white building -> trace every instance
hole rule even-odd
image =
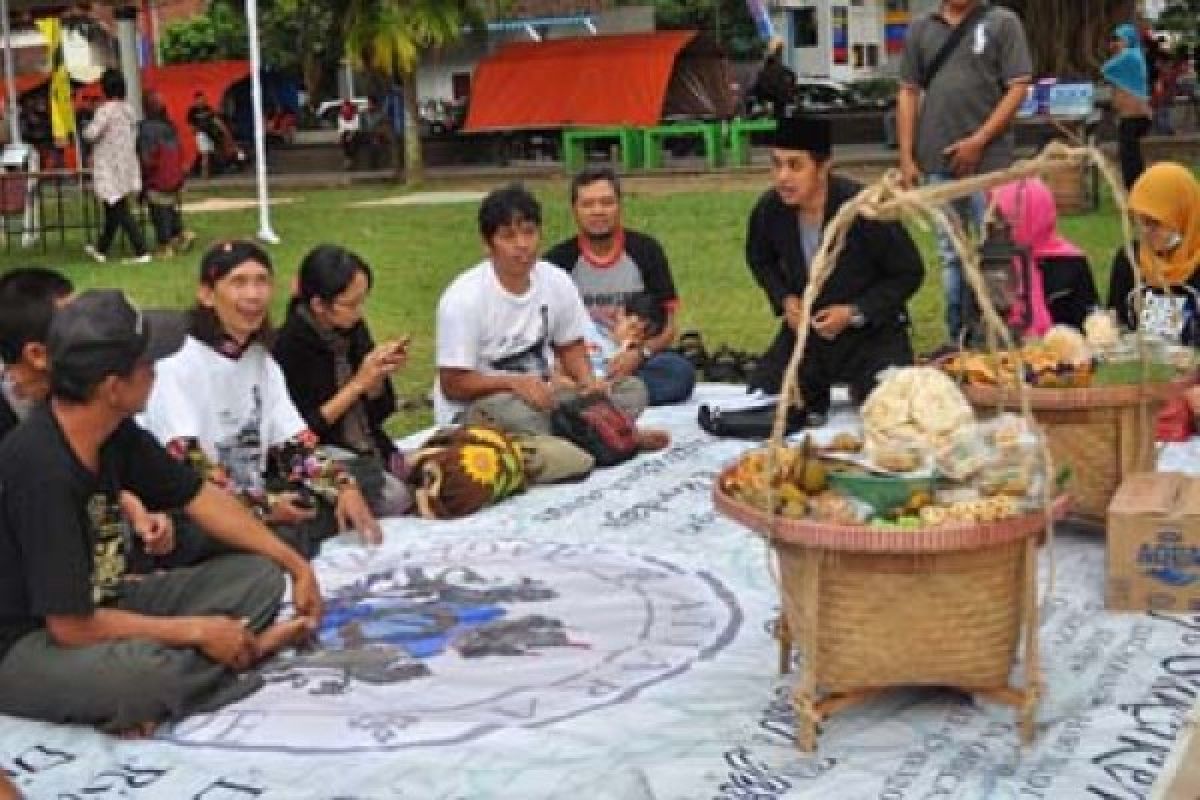
[[[850,81],[892,75],[897,72],[907,27],[913,17],[937,5],[938,0],[805,0],[776,0],[772,5],[772,16],[776,29],[784,42],[784,61],[801,77],[819,77]]]

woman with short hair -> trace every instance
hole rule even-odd
[[[108,251],[119,228],[124,231],[134,252],[131,263],[148,263],[151,259],[141,230],[131,213],[129,198],[138,194],[142,188],[139,162],[136,149],[137,114],[126,100],[126,83],[120,72],[110,69],[103,74],[101,84],[106,100],[96,111],[92,120],[83,131],[83,138],[93,144],[92,170],[93,174],[93,190],[103,205],[103,230],[97,243],[84,245],[85,252],[99,263],[106,263]]]

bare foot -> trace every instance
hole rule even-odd
[[[157,728],[159,723],[155,722],[144,722],[135,725],[130,728],[118,732],[114,735],[123,740],[139,740],[149,738],[153,736]]]
[[[299,617],[274,624],[256,637],[256,650],[257,656],[256,663],[265,659],[291,645],[300,644],[313,635],[315,629],[309,618]]]
[[[22,796],[15,786],[7,777],[3,772],[0,772],[0,800],[19,800]]]
[[[647,429],[639,428],[637,432],[637,438],[639,450],[643,452],[648,452],[662,450],[669,446],[671,440],[670,435],[667,431],[656,429]]]

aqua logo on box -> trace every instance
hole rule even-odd
[[[1156,541],[1143,543],[1139,548],[1136,559],[1137,566],[1144,575],[1172,587],[1181,588],[1190,586],[1200,581],[1200,547],[1185,544],[1181,533],[1176,530],[1164,530],[1157,533]]]

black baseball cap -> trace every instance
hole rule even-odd
[[[52,372],[73,381],[91,382],[113,374],[127,375],[138,362],[152,362],[175,352],[182,344],[184,336],[169,325],[153,324],[147,316],[133,306],[121,291],[113,289],[96,289],[83,292],[55,313],[50,327],[47,344]]]

